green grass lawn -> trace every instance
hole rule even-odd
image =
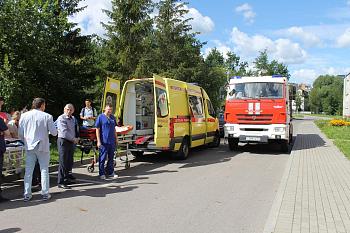
[[[350,159],[350,127],[348,126],[332,126],[330,125],[328,120],[319,120],[315,121],[315,123],[328,138],[333,140],[334,144],[343,152],[348,159]]]
[[[293,119],[303,119],[304,117],[304,115],[302,114],[297,114],[293,113],[292,117],[293,115]]]
[[[52,142],[50,148],[50,164],[53,165],[58,164],[59,162],[59,157],[58,153],[57,146],[56,142]],[[80,161],[82,152],[80,152],[82,151],[78,148],[75,149],[74,157],[74,161]],[[91,150],[89,154],[86,154],[84,153],[83,159],[88,158],[92,158],[93,156],[93,151]]]
[[[321,114],[317,114],[311,113],[313,114],[301,114],[304,116],[310,116],[321,117],[325,117],[335,119],[342,119],[342,116],[338,115],[333,115]]]

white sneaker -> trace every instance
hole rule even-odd
[[[118,175],[117,174],[113,172],[112,174],[107,177],[109,178],[118,178]]]
[[[49,201],[47,200],[51,199],[51,194],[46,194],[42,195],[42,200],[45,201]]]
[[[32,198],[32,196],[30,195],[24,195],[23,201],[26,202],[30,201]]]
[[[105,175],[101,175],[99,178],[102,180],[106,180],[106,176]]]

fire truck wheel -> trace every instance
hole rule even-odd
[[[283,153],[287,153],[289,150],[289,145],[288,141],[283,141],[281,144],[281,150]]]
[[[228,140],[229,148],[231,151],[237,150],[238,148],[238,140],[233,138],[229,138]]]
[[[185,137],[183,140],[178,152],[176,154],[176,158],[184,160],[187,159],[189,152],[189,146],[188,139]]]

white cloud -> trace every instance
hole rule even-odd
[[[244,18],[246,21],[247,22],[251,24],[252,22],[253,24],[256,14],[253,10],[251,6],[247,3],[245,3],[235,8],[235,11],[238,13],[242,13]]]
[[[318,75],[316,71],[312,69],[298,69],[300,70],[296,70],[291,73],[291,78],[290,80],[291,82],[302,83],[312,84],[314,80],[318,77]]]
[[[101,0],[97,1],[93,0],[86,0],[79,3],[79,7],[86,6],[87,6],[83,11],[79,12],[72,17],[71,21],[78,24],[78,25],[82,30],[82,34],[97,34],[101,36],[105,33],[105,31],[101,23],[102,22],[107,23],[109,19],[107,15],[102,10],[104,9],[111,10],[112,6],[111,5],[111,1],[109,0]]]
[[[345,75],[349,73],[350,71],[350,67],[346,68],[342,67],[323,67],[325,68],[317,69],[301,69],[295,70],[291,72],[291,77],[290,82],[303,83],[312,84],[315,80],[315,79],[321,75]]]
[[[336,42],[336,46],[341,48],[348,47],[350,46],[350,28],[347,28],[345,32],[337,38]]]
[[[300,45],[291,41],[288,39],[281,39],[273,40],[262,35],[258,35],[250,36],[243,32],[239,31],[239,28],[233,27],[231,34],[231,40],[235,46],[234,51],[246,57],[256,57],[260,51],[264,51],[266,49],[268,53],[272,58],[284,63],[289,64],[297,64],[302,63],[306,60],[307,56],[306,51],[302,49]]]
[[[188,12],[186,16],[188,18],[192,18],[192,20],[188,22],[192,25],[192,31],[197,32],[199,32],[203,34],[209,33],[214,30],[215,25],[211,18],[207,16],[203,16],[197,9],[193,8],[188,8],[187,4],[186,6],[185,4],[184,9],[188,10]]]
[[[301,40],[305,45],[310,47],[313,46],[319,46],[321,45],[321,41],[319,37],[312,33],[307,31],[301,27],[295,27],[295,26],[287,29],[284,34],[288,37]]]

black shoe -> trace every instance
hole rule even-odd
[[[76,176],[75,178],[72,174],[69,174],[68,177],[68,179],[72,180],[76,180]]]
[[[75,182],[70,180],[66,180],[64,183],[65,185],[69,185],[76,184]]]
[[[66,184],[58,184],[58,188],[66,189],[70,189],[70,187]]]

